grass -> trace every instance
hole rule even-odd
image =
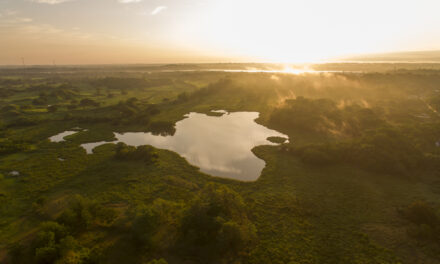
[[[67,110],[63,108],[54,113],[47,113],[44,108],[35,107],[25,111],[25,115],[41,121],[37,125],[5,128],[1,132],[9,139],[29,142],[33,147],[26,151],[0,156],[0,261],[10,243],[31,240],[37,231],[39,223],[58,216],[76,193],[118,210],[119,218],[113,227],[94,230],[78,238],[85,246],[100,245],[106,248],[107,263],[138,262],[145,256],[129,246],[127,231],[131,223],[130,212],[136,208],[150,204],[157,199],[186,203],[206,184],[214,182],[228,187],[238,192],[244,199],[257,230],[258,240],[247,259],[247,263],[417,263],[438,263],[437,248],[424,246],[406,234],[407,223],[398,216],[398,209],[416,200],[424,200],[437,206],[440,199],[438,171],[420,171],[409,177],[373,173],[345,164],[336,164],[325,167],[307,165],[275,146],[259,146],[252,151],[267,164],[258,181],[242,182],[212,177],[201,172],[177,154],[166,150],[158,150],[159,159],[156,164],[148,165],[138,161],[121,161],[114,158],[115,145],[107,144],[96,148],[94,154],[88,156],[79,144],[90,142],[113,140],[113,130],[141,131],[146,129],[146,124],[134,123],[123,127],[101,122],[80,123],[74,120],[63,121],[63,117]],[[140,99],[139,108],[150,102],[160,105],[160,113],[151,117],[151,121],[179,121],[188,112],[208,113],[215,108],[230,111],[260,111],[259,123],[269,125],[270,115],[279,100],[285,97],[288,89],[301,90],[296,86],[276,86],[268,75],[206,73],[163,73],[152,74],[149,78],[167,78],[180,81],[172,85],[161,85],[128,91],[126,95],[115,92],[115,97],[96,96],[89,86],[72,77],[64,77],[79,87],[79,98],[89,98],[100,102],[102,107],[78,109],[71,112],[82,115],[110,114],[106,107],[133,97]],[[173,101],[183,92],[191,93],[197,89],[216,82],[224,77],[236,79],[231,86],[206,96],[195,97],[183,102]],[[331,135],[324,136],[295,130],[286,129],[279,132],[289,135],[290,144],[299,145],[341,140]],[[0,103],[0,107],[12,103],[20,105],[28,104],[37,94],[24,92],[5,99]],[[77,126],[88,129],[67,137],[65,142],[53,143],[46,138]],[[260,86],[245,88],[243,83],[254,77],[264,83]],[[40,210],[43,214],[36,214],[34,202],[42,196],[46,201]],[[21,176],[12,176],[7,173],[13,170],[19,171]],[[401,120],[401,112],[398,122],[417,122],[410,118]],[[60,101],[59,105],[67,105],[67,101]],[[388,105],[381,101],[381,107]],[[171,99],[164,103],[163,98]]]

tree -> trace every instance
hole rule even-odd
[[[223,186],[207,185],[201,192],[184,214],[181,227],[181,237],[177,245],[181,252],[187,256],[193,256],[200,262],[207,263],[222,259],[226,261],[230,261],[235,260],[241,256],[246,255],[256,238],[256,232],[255,227],[249,220],[246,213],[246,207],[240,196],[235,192]]]
[[[129,146],[121,142],[119,142],[116,146],[115,158],[120,160],[135,161],[144,161],[145,163],[150,164],[156,162],[158,155],[154,148],[150,146],[145,145],[137,147]]]

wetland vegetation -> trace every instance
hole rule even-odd
[[[269,64],[180,65],[76,67],[4,67],[0,69],[0,263],[334,263],[440,263],[440,70],[437,64],[315,64],[316,69],[324,72],[296,74],[272,71]],[[233,170],[238,167],[252,174],[251,178],[230,177],[217,171]],[[240,165],[233,159],[242,154],[253,162]],[[120,138],[124,135],[141,137],[135,143]],[[190,149],[199,156],[193,158],[187,154]],[[259,66],[263,71],[245,71]],[[182,148],[169,147],[171,141]]]

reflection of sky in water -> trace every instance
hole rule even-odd
[[[64,141],[64,137],[66,137],[70,135],[72,135],[78,132],[79,131],[66,131],[61,133],[60,133],[49,138],[50,141],[53,142],[60,142]]]
[[[234,112],[236,113],[225,114],[220,117],[208,116],[204,114],[194,113],[187,114],[187,118],[176,123],[176,133],[172,136],[156,136],[149,133],[125,133],[123,134],[115,133],[118,142],[123,142],[128,145],[136,146],[145,145],[151,145],[155,147],[175,151],[185,158],[190,163],[199,167],[204,172],[216,176],[241,180],[245,181],[256,180],[259,176],[265,165],[264,161],[256,157],[251,151],[252,148],[259,145],[277,145],[268,141],[267,138],[273,136],[288,137],[276,131],[267,128],[254,122],[259,114],[256,112]],[[93,148],[107,142],[97,142],[99,143],[83,144],[89,154]]]

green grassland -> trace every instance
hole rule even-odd
[[[317,69],[342,70],[354,72],[304,74],[219,72],[201,71],[210,68],[239,69],[253,65],[213,65],[121,66],[0,69],[0,262],[13,263],[318,263],[440,263],[440,147],[435,145],[440,139],[440,72],[436,65],[388,65],[378,64],[316,65]],[[113,132],[149,131],[159,134],[174,134],[174,124],[190,112],[208,113],[220,109],[231,111],[259,111],[257,122],[288,135],[291,142],[275,146],[260,146],[253,149],[254,154],[267,162],[262,174],[256,182],[243,182],[213,177],[205,174],[174,152],[154,148],[139,149],[107,144],[97,147],[90,156],[79,145],[84,143],[113,140]],[[49,142],[48,137],[76,127],[87,129],[67,137],[60,143]],[[21,175],[11,175],[10,171],[18,171]]]

